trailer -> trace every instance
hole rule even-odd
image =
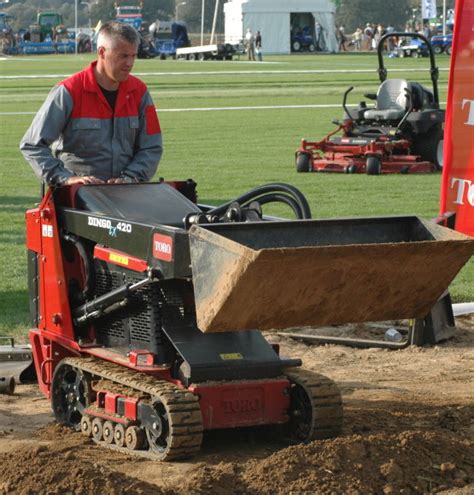
[[[191,46],[193,47],[180,48],[176,50],[177,59],[195,60],[203,61],[206,60],[232,60],[236,50],[234,46],[230,44],[209,44],[211,45]]]

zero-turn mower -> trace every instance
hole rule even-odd
[[[296,153],[296,172],[329,172],[362,173],[368,174],[430,172],[440,170],[442,166],[443,130],[445,112],[439,108],[438,79],[438,70],[430,43],[423,35],[416,33],[391,33],[383,36],[378,45],[379,78],[381,83],[376,94],[365,94],[366,98],[375,101],[375,105],[369,106],[364,100],[355,108],[347,108],[347,98],[353,87],[346,91],[343,98],[344,119],[342,123],[335,121],[338,127],[320,141],[302,140],[301,146]],[[422,39],[428,45],[431,69],[432,92],[418,83],[400,79],[387,79],[387,71],[384,65],[383,54],[385,40],[389,37],[409,37]]]
[[[403,318],[424,318],[474,251],[474,239],[415,217],[312,220],[308,202],[296,188],[282,184],[265,185],[217,208],[197,204],[194,181],[166,183],[89,185],[49,188],[39,206],[26,213],[31,322],[30,339],[40,390],[50,399],[57,422],[80,430],[99,444],[121,451],[166,460],[182,459],[198,453],[206,430],[272,425],[299,443],[340,434],[343,414],[340,390],[332,380],[312,371],[301,369],[301,359],[279,355],[279,346],[268,343],[259,330]],[[295,212],[296,220],[278,220],[262,217],[262,206],[270,202],[283,202]]]

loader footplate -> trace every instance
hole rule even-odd
[[[87,404],[81,420],[81,429],[84,434],[92,438],[97,443],[121,452],[130,453],[150,458],[167,461],[189,458],[200,450],[203,432],[202,418],[198,398],[190,392],[180,389],[173,384],[142,373],[137,372],[112,363],[86,358],[65,358],[62,363],[89,375],[97,393],[96,403]],[[112,397],[120,397],[134,412],[131,416],[117,411],[113,412],[107,411],[107,402]]]
[[[306,442],[318,439],[330,438],[339,435],[342,428],[343,414],[342,399],[339,389],[333,381],[322,375],[307,370],[295,369],[285,373],[291,383],[290,396],[290,408],[289,412],[290,420],[288,424],[289,433],[296,440]]]

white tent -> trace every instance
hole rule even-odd
[[[224,4],[225,24],[225,42],[235,44],[242,40],[248,27],[254,33],[261,31],[263,54],[286,54],[291,52],[291,36],[304,29],[316,38],[316,22],[322,27],[319,46],[323,51],[335,52],[338,48],[335,30],[335,6],[332,0],[232,0]]]

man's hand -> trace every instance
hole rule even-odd
[[[115,178],[112,178],[107,180],[107,183],[110,184],[118,184],[133,183],[135,182],[132,178],[128,177],[119,177]]]
[[[104,184],[104,181],[96,177],[92,176],[73,176],[69,178],[64,182],[64,185],[85,184]]]

